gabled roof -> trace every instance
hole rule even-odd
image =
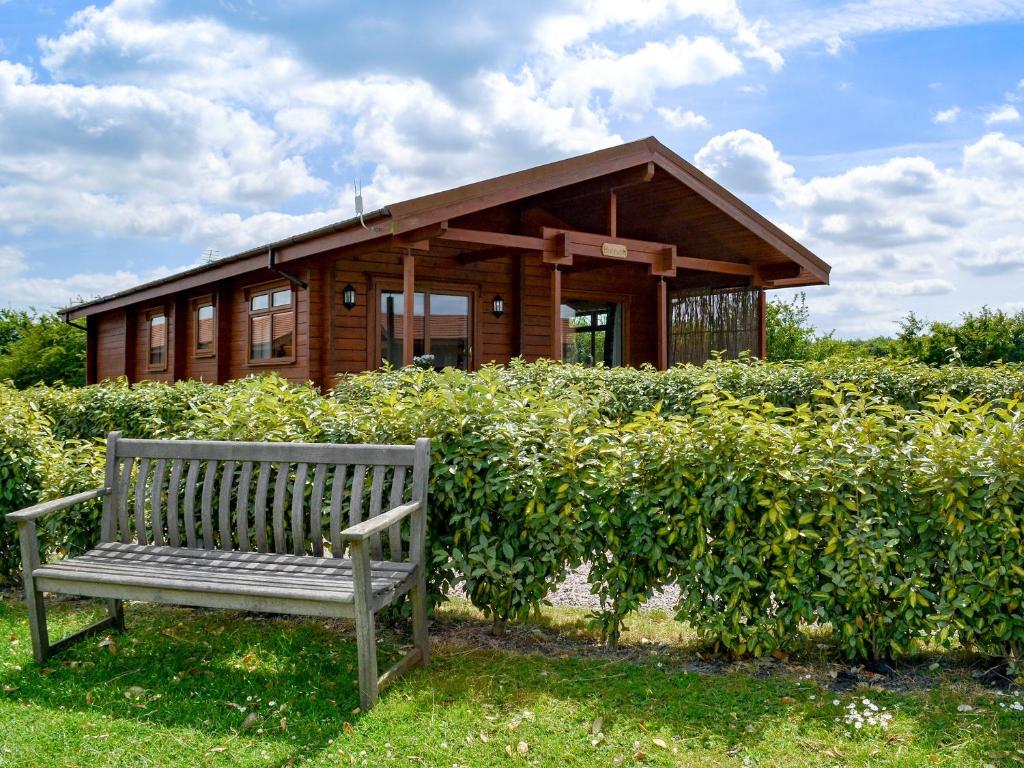
[[[713,207],[743,227],[780,258],[799,265],[802,277],[788,282],[804,285],[828,283],[830,266],[772,222],[653,137],[647,138],[395,203],[365,216],[366,226],[356,217],[243,251],[229,257],[63,310],[68,319],[84,316],[251,271],[267,266],[268,253],[273,251],[278,264],[353,244],[410,233],[471,213],[648,164],[662,170]]]

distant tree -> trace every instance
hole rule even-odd
[[[68,325],[53,314],[38,315],[24,311],[0,310],[0,381],[11,381],[16,387],[23,388],[41,383],[48,384],[59,382],[74,386],[83,385],[85,381],[86,335],[79,329]]]
[[[818,340],[815,329],[811,323],[804,292],[800,292],[789,301],[774,299],[768,302],[766,308],[766,327],[767,359],[772,360],[800,360],[812,358],[815,344]]]
[[[977,313],[964,312],[958,323],[934,322],[930,324],[923,349],[920,356],[926,363],[939,364],[955,361],[965,365],[978,366],[998,361],[1009,362],[1024,362],[1024,311],[1013,314],[983,306]]]

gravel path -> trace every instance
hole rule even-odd
[[[599,608],[599,601],[596,595],[591,594],[588,582],[589,565],[585,564],[570,572],[565,579],[553,593],[549,594],[548,599],[553,605],[591,609]],[[673,585],[660,592],[656,592],[640,610],[648,610],[660,609],[670,614],[674,614],[674,608],[679,596],[679,590],[677,586]]]
[[[569,572],[566,578],[555,591],[549,594],[547,599],[554,605],[559,606],[582,608],[588,610],[600,608],[598,597],[590,593],[590,587],[588,583],[589,565],[585,564]],[[679,590],[677,586],[673,585],[660,592],[656,592],[640,610],[648,610],[660,609],[672,615],[679,596]],[[454,593],[464,596],[462,589],[458,587]]]

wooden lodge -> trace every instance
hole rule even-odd
[[[594,365],[653,365],[662,369],[679,362],[702,362],[712,350],[765,354],[765,289],[828,283],[829,265],[654,138],[650,138],[395,204],[369,214],[275,242],[63,311],[67,322],[84,321],[88,337],[87,378],[90,383],[125,375],[130,381],[196,379],[219,382],[273,369],[290,379],[328,385],[337,373],[377,369],[384,361],[475,369],[484,363],[545,357]]]

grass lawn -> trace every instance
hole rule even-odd
[[[826,650],[811,642],[821,658],[724,665],[707,672],[683,626],[662,615],[639,617],[623,638],[624,650],[614,655],[595,649],[578,611],[548,609],[540,622],[503,638],[489,638],[485,623],[463,602],[439,610],[432,665],[415,671],[384,693],[381,704],[366,715],[357,711],[354,637],[348,624],[129,604],[127,633],[89,639],[40,668],[32,663],[25,611],[13,595],[0,602],[0,766],[271,766],[304,765],[435,766],[772,765],[971,766],[1024,764],[1024,713],[1010,707],[1022,698],[976,686],[959,658],[944,657],[929,690],[832,689]],[[94,619],[98,607],[87,601],[51,604],[51,632],[56,638]],[[860,729],[844,722],[848,704],[870,714],[865,698],[891,719],[887,728],[869,724]],[[402,636],[383,633],[382,662],[398,656]]]

